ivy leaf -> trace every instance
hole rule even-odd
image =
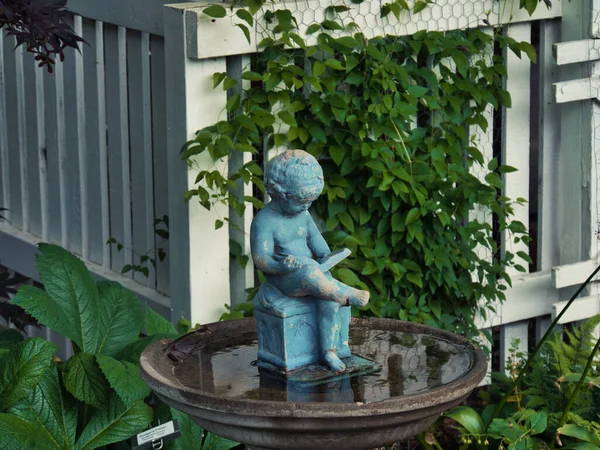
[[[537,54],[535,48],[529,43],[525,41],[523,41],[519,43],[519,48],[520,46],[521,50],[525,52],[530,60],[535,64],[537,60]]]
[[[214,73],[213,76],[213,88],[215,88],[226,78],[227,74],[225,73]]]
[[[147,308],[146,313],[146,320],[145,324],[146,332],[149,336],[156,334],[163,334],[178,335],[177,331],[173,324],[157,313],[152,310],[151,308]]]
[[[425,9],[427,6],[427,2],[420,0],[416,2],[413,9],[413,13],[418,13]]]
[[[329,149],[329,153],[334,162],[339,166],[341,165],[344,158],[345,152],[344,148],[340,146],[333,146]]]
[[[321,25],[324,29],[329,30],[342,30],[345,28],[337,22],[330,20],[325,20],[321,22]]]
[[[420,217],[421,213],[419,208],[412,208],[407,215],[405,221],[405,225],[407,226],[418,219]]]
[[[345,70],[345,68],[342,63],[338,60],[333,58],[330,58],[325,61],[325,65],[332,68],[336,70]]]
[[[319,24],[311,24],[307,29],[306,34],[312,34],[320,30],[321,29],[321,25]]]
[[[236,11],[236,16],[241,19],[247,22],[250,26],[254,26],[254,20],[252,14],[248,11],[245,9],[241,8]]]
[[[234,25],[238,27],[241,29],[245,36],[248,43],[250,44],[252,43],[251,38],[250,31],[246,25],[244,24],[238,24],[240,23]]]
[[[253,81],[262,81],[264,77],[260,74],[256,72],[251,71],[247,71],[242,73],[242,79]]]
[[[41,381],[46,371],[49,369],[52,362],[52,357],[57,348],[56,346],[40,338],[31,338],[14,346],[3,360],[4,364],[0,369],[0,411],[5,411],[26,396],[30,394],[31,390]]]
[[[46,293],[33,287],[23,287],[12,300],[12,303],[19,305],[27,311],[41,323],[68,337],[84,351],[93,352],[97,350],[99,331],[98,315],[100,301],[95,281],[81,260],[66,250],[58,246],[49,244],[39,244],[40,253],[36,255],[37,267],[45,287]]]
[[[109,385],[101,371],[93,354],[85,353],[82,352],[75,355],[68,360],[62,368],[63,375],[62,379],[65,387],[74,397],[82,401],[99,409],[105,408],[110,389]]]
[[[499,93],[499,103],[503,106],[507,108],[513,107],[512,106],[512,102],[511,97],[508,91],[504,90],[500,90]]]
[[[326,68],[324,64],[319,61],[315,61],[313,65],[313,72],[314,76],[318,77],[324,72]]]
[[[149,395],[151,391],[147,384],[143,380],[139,374],[139,370],[137,366],[129,362],[124,362],[118,361],[108,356],[98,354],[96,358],[100,368],[111,386],[116,392],[125,405],[132,405],[136,400],[143,399]]]
[[[143,323],[143,313],[138,299],[133,293],[116,282],[102,281],[97,284],[100,297],[100,311],[99,322],[100,340],[97,352],[106,355],[113,356],[119,352],[124,346],[138,339]]]
[[[341,268],[336,271],[337,275],[342,282],[348,285],[353,286],[357,286],[360,282],[359,278],[358,278],[354,272],[347,268]]]
[[[46,440],[42,438],[37,427],[33,424],[20,418],[12,414],[0,414],[0,447],[4,450],[20,450],[43,449],[53,450],[55,449],[62,450],[62,448],[54,446]]]
[[[127,439],[136,434],[146,429],[151,422],[153,417],[152,409],[141,400],[136,401],[132,405],[127,406],[120,400],[116,394],[112,394],[102,409],[95,412],[91,417],[86,427],[77,441],[76,446],[77,450],[90,450]]]
[[[203,13],[211,17],[216,18],[221,18],[225,17],[227,13],[225,8],[223,6],[217,5],[211,5],[204,9]]]
[[[24,420],[30,424],[35,424],[37,437],[42,437],[45,443],[44,448],[50,445],[59,449],[71,449],[75,447],[78,410],[76,402],[65,390],[61,383],[57,366],[53,365],[45,373],[41,381],[33,390],[30,395],[26,397],[10,409],[10,413]]]

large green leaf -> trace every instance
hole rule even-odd
[[[0,331],[0,349],[10,349],[16,344],[23,341],[24,339],[23,335],[17,330],[13,329],[7,329]]]
[[[97,350],[100,325],[99,320],[99,296],[94,279],[82,261],[66,250],[58,246],[49,244],[39,244],[40,253],[36,255],[37,267],[46,291],[54,301],[54,305],[47,301],[35,308],[36,312],[30,311],[40,322],[52,328],[52,322],[58,322],[62,329],[55,329],[60,333],[65,335],[75,342],[82,351],[93,353]],[[53,318],[62,315],[60,321]]]
[[[64,365],[62,369],[63,373],[63,383],[67,390],[76,398],[99,409],[104,408],[110,392],[110,387],[97,362],[95,355],[87,353],[79,353],[70,358]]]
[[[57,448],[52,443],[45,441],[35,425],[24,420],[12,414],[0,414],[0,448],[3,450],[32,450],[37,449],[52,450]]]
[[[102,409],[95,412],[90,419],[86,427],[77,441],[76,450],[90,450],[127,439],[144,430],[151,423],[153,415],[152,409],[139,399],[131,405],[127,406],[113,393]]]
[[[12,406],[30,393],[33,388],[35,388],[51,365],[53,355],[56,350],[56,346],[40,338],[33,338],[25,341],[14,346],[3,360],[5,363],[0,369],[0,411],[4,411]]]
[[[9,412],[35,426],[38,434],[46,443],[62,450],[70,450],[75,448],[78,409],[75,401],[65,390],[61,384],[57,367],[53,365],[45,374],[41,381],[30,394],[11,408]]]
[[[239,443],[216,435],[207,431],[203,445],[202,450],[228,450],[238,446]]]
[[[178,334],[173,324],[157,313],[148,307],[146,310],[146,315],[145,326],[147,335],[151,336],[157,334]]]
[[[101,355],[97,355],[97,361],[101,369],[109,383],[126,405],[130,405],[136,400],[145,398],[151,391],[147,384],[143,380],[139,374],[139,370],[137,366],[129,362],[120,362],[109,356]]]
[[[25,310],[31,315],[40,323],[69,338],[77,343],[78,336],[75,330],[71,327],[70,323],[61,307],[61,303],[56,301],[45,292],[37,287],[26,285],[21,287],[15,296],[11,300],[12,303],[19,306]]]
[[[146,347],[152,343],[162,338],[175,339],[180,336],[177,334],[170,333],[166,334],[157,334],[145,337],[131,343],[126,346],[116,355],[116,359],[123,361],[127,361],[137,365],[139,365],[141,354]]]
[[[100,325],[99,330],[100,340],[97,352],[105,355],[114,356],[126,345],[138,338],[143,324],[143,311],[136,296],[130,291],[118,284],[120,283],[104,281],[97,284],[100,297],[100,315],[99,313]]]
[[[566,424],[557,430],[557,434],[575,438],[589,443],[600,447],[600,437],[581,426],[573,424]]]
[[[198,450],[202,441],[204,430],[200,427],[186,414],[175,409],[171,408],[171,416],[178,422],[181,432],[181,436],[174,441],[172,445],[172,450]]]
[[[483,422],[479,414],[472,408],[465,406],[459,406],[444,414],[448,417],[454,420],[464,427],[470,434],[476,435],[480,435],[485,433]]]

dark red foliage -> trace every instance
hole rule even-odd
[[[7,35],[14,35],[17,41],[17,46],[25,45],[27,50],[35,55],[40,67],[46,66],[50,73],[57,57],[64,61],[64,50],[68,47],[78,49],[78,43],[83,41],[64,20],[70,12],[66,8],[67,0],[0,0],[0,29],[6,27]]]

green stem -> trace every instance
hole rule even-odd
[[[586,365],[580,378],[574,390],[568,400],[557,427],[557,432],[565,423],[568,414],[575,400],[577,395],[582,387],[585,381],[587,374],[591,369],[593,363],[594,357],[600,347],[600,339],[598,339],[594,348],[591,354],[588,358]],[[556,442],[556,439],[553,439],[550,449],[554,450]]]
[[[494,418],[497,418],[501,412],[509,397],[513,394],[514,390],[518,385],[520,381],[531,365],[535,356],[538,354],[542,346],[552,333],[555,327],[558,323],[560,319],[583,290],[600,270],[600,264],[571,297],[565,306],[552,322],[549,328],[538,343],[530,355],[529,355],[525,365],[519,373],[509,389],[507,389],[505,395],[497,406],[489,422],[491,424]]]

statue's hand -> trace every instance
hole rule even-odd
[[[285,266],[293,270],[295,270],[305,266],[317,265],[318,267],[318,262],[311,258],[300,256],[287,255],[282,261]]]

